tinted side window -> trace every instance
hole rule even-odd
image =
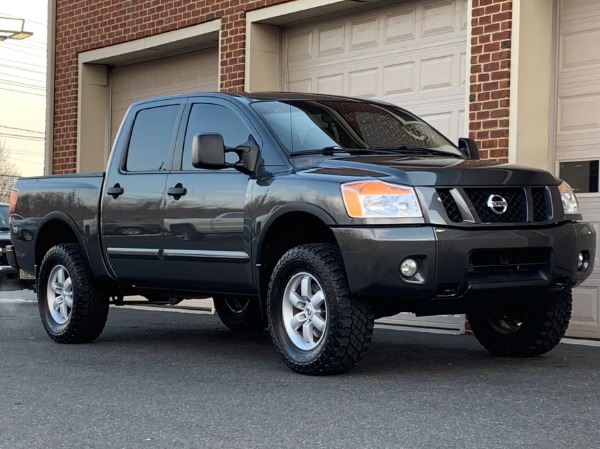
[[[179,105],[165,106],[142,110],[138,112],[135,119],[127,153],[127,159],[125,165],[125,170],[132,172],[147,171],[157,171],[164,170],[166,165],[168,155],[174,131]]]
[[[208,133],[220,133],[223,137],[225,146],[234,148],[246,142],[250,136],[251,132],[241,118],[232,111],[222,106],[210,104],[194,104],[191,110],[186,131],[182,165],[182,170],[192,170],[196,169],[192,165],[191,155],[192,141],[194,135]],[[232,163],[237,162],[238,156],[234,153],[226,153],[226,161]]]

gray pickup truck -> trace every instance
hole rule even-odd
[[[303,374],[340,373],[354,367],[369,347],[375,319],[404,311],[422,315],[466,313],[475,336],[491,353],[502,356],[536,356],[557,346],[568,325],[572,306],[571,290],[589,276],[595,259],[596,236],[593,227],[581,221],[576,198],[568,184],[544,171],[480,160],[475,142],[462,138],[457,146],[412,113],[387,103],[334,96],[281,93],[261,94],[195,94],[146,100],[130,106],[116,138],[106,173],[22,178],[15,183],[10,212],[27,221],[31,235],[14,232],[8,254],[13,267],[35,275],[41,319],[50,338],[61,343],[89,342],[99,337],[106,323],[110,303],[120,304],[127,295],[142,295],[154,302],[173,302],[189,298],[212,297],[220,320],[232,330],[249,331],[269,328],[275,346],[288,367]]]

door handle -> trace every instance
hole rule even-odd
[[[107,190],[107,195],[110,195],[115,199],[124,193],[124,189],[121,187],[119,183],[116,183],[113,187],[109,187]]]
[[[170,187],[167,189],[167,193],[169,196],[173,196],[175,200],[177,200],[182,196],[186,195],[187,194],[187,190],[181,183],[177,183],[174,187]]]

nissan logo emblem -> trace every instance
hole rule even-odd
[[[491,211],[497,215],[502,215],[507,211],[508,207],[508,201],[499,195],[493,194],[489,196],[487,201],[487,205],[491,210]]]

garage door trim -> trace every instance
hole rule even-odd
[[[221,19],[164,33],[137,40],[80,53],[78,57],[78,98],[77,121],[77,172],[103,170],[110,151],[110,92],[108,70],[109,65],[121,65],[127,61],[148,59],[152,59],[187,49],[196,49],[201,46],[218,45],[221,26]],[[81,150],[85,142],[85,151]]]

